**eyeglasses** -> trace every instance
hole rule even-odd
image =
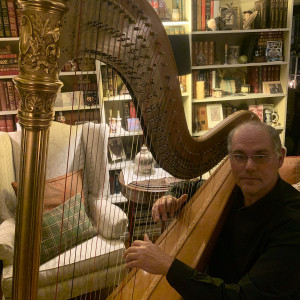
[[[250,158],[255,162],[253,163],[259,164],[263,164],[267,163],[270,159],[271,157],[270,155],[266,155],[260,154],[251,156],[247,156],[243,154],[231,154],[231,158],[237,163],[243,164],[247,163],[248,159]]]

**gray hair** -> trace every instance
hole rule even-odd
[[[282,154],[281,150],[283,149],[280,137],[278,131],[273,127],[264,123],[259,122],[257,121],[251,120],[240,124],[232,130],[231,131],[228,136],[227,141],[227,147],[228,153],[230,153],[232,149],[232,139],[237,130],[238,130],[243,127],[254,126],[258,127],[257,128],[265,131],[268,132],[271,140],[272,146],[277,157],[280,157]]]

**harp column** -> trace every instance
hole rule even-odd
[[[18,195],[18,202],[16,228],[12,299],[33,300],[37,299],[38,277],[39,273],[41,232],[46,163],[50,124],[53,119],[53,108],[57,93],[62,85],[58,78],[59,71],[58,66],[58,59],[60,55],[59,42],[61,26],[61,18],[66,9],[64,1],[19,0],[24,12],[21,20],[22,25],[19,48],[19,64],[20,74],[13,79],[20,94],[21,99],[18,116],[22,131],[21,154]]]

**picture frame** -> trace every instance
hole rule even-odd
[[[223,120],[223,111],[222,104],[220,103],[216,104],[207,104],[206,107],[207,115],[207,119],[208,129],[210,129],[214,127]]]
[[[125,150],[124,149],[122,139],[119,137],[115,138],[112,138],[108,139],[108,148],[111,159],[114,162],[120,160],[125,160],[126,158]]]
[[[278,94],[283,93],[283,89],[280,81],[266,81],[268,82],[263,82],[263,93],[272,94]]]
[[[240,29],[240,14],[239,7],[233,7],[227,6],[229,7],[223,8],[221,9],[220,14],[220,18],[221,22],[223,25],[221,29],[224,30],[229,30],[231,29],[236,30]]]
[[[283,61],[282,46],[282,42],[280,41],[267,41],[266,51],[265,55],[268,62],[277,61]]]

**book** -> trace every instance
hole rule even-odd
[[[7,110],[11,110],[9,98],[8,94],[8,90],[7,81],[3,81],[4,91],[5,95],[6,105]]]
[[[11,33],[9,20],[9,16],[7,4],[6,0],[0,0],[0,2],[2,14],[3,23],[4,27],[5,37],[11,37]]]
[[[1,107],[2,111],[6,111],[10,109],[7,108],[6,95],[5,97],[4,82],[2,81],[0,81],[0,99]]]
[[[9,19],[11,35],[13,37],[17,37],[19,36],[18,29],[17,19],[15,7],[14,0],[6,0],[7,2],[7,6]]]
[[[7,132],[11,132],[15,131],[15,127],[14,122],[13,115],[6,115],[6,124]]]
[[[127,121],[130,117],[130,105],[128,101],[124,101],[122,104],[123,116],[123,128],[124,126],[125,130],[128,130],[128,123]]]
[[[204,104],[200,104],[202,105],[197,105],[197,115],[198,123],[200,123],[200,130],[207,130],[208,128],[207,116],[206,105]]]
[[[130,118],[136,118],[136,109],[133,102],[131,101],[129,102],[130,112]]]
[[[14,83],[10,80],[8,80],[7,83],[8,99],[9,99],[10,107],[11,110],[16,110],[17,108],[15,98],[14,87]]]
[[[0,131],[8,132],[7,131],[6,119],[4,115],[0,115]]]
[[[5,33],[3,20],[2,15],[2,8],[0,4],[0,37],[5,37]]]
[[[275,61],[281,61],[283,60],[282,49],[282,42],[280,41],[267,41],[266,44],[266,51],[265,53],[266,59],[268,62]]]

